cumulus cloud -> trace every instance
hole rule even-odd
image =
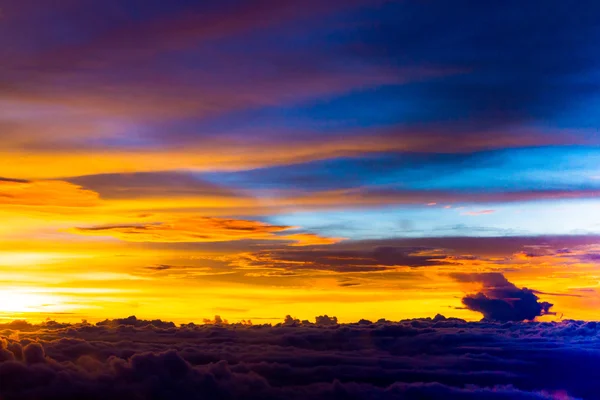
[[[322,316],[317,316],[315,319],[315,323],[318,325],[324,326],[337,325],[338,321],[337,317],[329,317],[328,315],[324,315]]]
[[[73,228],[72,232],[85,235],[112,236],[128,242],[161,242],[166,243],[189,242],[219,242],[241,240],[262,240],[289,241],[296,246],[330,244],[338,242],[340,239],[322,237],[311,233],[285,233],[295,227],[290,226],[274,225],[258,221],[209,217],[192,217],[168,222],[116,225],[109,225]]]
[[[268,399],[273,400],[296,399],[460,399],[594,399],[600,389],[596,368],[590,367],[600,362],[600,324],[579,321],[514,323],[472,322],[440,316],[395,322],[381,320],[375,323],[365,320],[350,324],[310,324],[288,316],[284,323],[275,325],[211,324],[205,325],[185,324],[178,327],[169,322],[143,320],[133,317],[105,321],[95,324],[29,324],[22,332],[13,324],[0,324],[0,397],[7,400],[92,399]]]
[[[546,302],[540,302],[538,297],[536,291],[526,288],[519,288],[505,278],[503,274],[499,273],[454,273],[450,275],[456,280],[460,282],[478,283],[482,285],[482,290],[474,294],[469,294],[462,298],[463,304],[469,309],[473,311],[481,312],[486,319],[501,321],[515,321],[534,320],[536,317],[548,314],[553,314],[549,311],[553,304]]]

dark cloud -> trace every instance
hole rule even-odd
[[[600,236],[596,235],[548,235],[544,236],[505,236],[491,237],[463,236],[385,239],[374,240],[352,241],[344,242],[334,245],[336,249],[349,250],[354,250],[367,248],[384,247],[439,249],[446,253],[463,256],[496,257],[509,257],[524,251],[544,248],[543,254],[553,254],[557,251],[562,254],[571,254],[575,256],[581,253],[565,253],[566,249],[584,249],[600,245]]]
[[[324,326],[337,325],[338,321],[337,317],[329,317],[328,315],[325,315],[321,316],[316,316],[315,321],[316,325]]]
[[[97,326],[105,326],[116,327],[120,326],[131,327],[154,327],[166,329],[167,328],[173,328],[176,326],[171,322],[166,322],[159,320],[140,320],[133,316],[129,316],[131,317],[121,319],[105,320],[97,323]]]
[[[161,271],[168,270],[173,268],[174,267],[170,265],[160,264],[162,265],[150,266],[145,267],[143,268],[148,269],[154,271]]]
[[[233,265],[244,268],[279,268],[289,270],[327,270],[339,272],[365,272],[382,271],[390,268],[403,266],[414,267],[421,267],[446,264],[444,254],[434,252],[435,249],[424,247],[377,246],[369,248],[368,246],[358,249],[346,249],[342,246],[333,245],[324,250],[312,248],[305,250],[266,250],[234,256],[232,261]]]
[[[360,286],[360,283],[356,282],[342,282],[338,283],[338,286],[343,287],[347,287]]]
[[[215,197],[236,197],[243,198],[243,195],[215,184],[195,178],[193,174],[177,172],[147,172],[143,173],[103,174],[68,178],[68,181],[97,192],[103,198],[110,199],[151,197],[177,197],[190,196]]]
[[[2,177],[0,177],[0,182],[17,183],[21,183],[25,184],[30,182],[29,181],[20,179],[14,179]]]
[[[537,317],[548,314],[554,314],[549,311],[553,304],[546,302],[540,302],[538,297],[535,291],[527,288],[519,288],[509,281],[500,273],[452,273],[451,276],[456,280],[460,282],[478,283],[482,285],[481,291],[475,294],[469,294],[462,298],[462,302],[468,309],[482,313],[485,319],[500,321],[516,321],[533,320]]]
[[[13,324],[0,324],[0,348],[0,397],[7,400],[89,399],[269,399],[273,400],[296,399],[463,399],[595,399],[600,388],[596,365],[600,362],[600,323],[567,320],[559,323],[519,323],[468,322],[438,315],[434,317],[396,322],[363,320],[354,324],[335,324],[330,317],[316,318],[329,323],[314,324],[287,317],[284,323],[273,326],[214,323],[207,325],[184,324],[177,328],[169,322],[145,321],[132,317],[95,324],[82,323],[50,328],[46,324],[29,326],[28,330],[18,331]]]
[[[395,267],[412,267],[412,271],[406,271],[406,276],[416,277],[416,273],[419,268],[449,265],[469,267],[476,264],[481,268],[490,268],[497,272],[507,272],[514,271],[533,263],[551,263],[554,268],[593,262],[600,240],[596,235],[566,236],[507,236],[471,237],[463,236],[382,239],[372,240],[347,240],[324,247],[311,246],[300,248],[271,246],[267,251],[259,246],[238,250],[236,254],[219,259],[234,267],[244,269],[270,269],[276,275],[299,273],[304,270],[331,271],[343,273],[389,271],[385,274],[386,279],[391,279],[390,274]],[[375,280],[378,274],[372,274],[368,277]],[[549,293],[553,296],[561,293]]]

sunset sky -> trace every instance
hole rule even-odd
[[[533,302],[538,309],[531,314],[541,320],[599,319],[600,281],[600,5],[593,2],[527,1],[262,0],[178,1],[149,0],[9,0],[0,3],[0,319],[94,321],[131,315],[180,322],[199,321],[219,315],[232,321],[274,322],[288,315],[305,320],[324,313],[346,321],[429,317],[439,313],[472,321],[492,314],[494,305]]]

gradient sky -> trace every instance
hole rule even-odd
[[[0,318],[101,319],[125,315],[195,322],[219,313],[230,320],[279,320],[288,313],[302,319],[326,312],[342,321],[446,315],[477,321],[482,314],[463,303],[463,296],[478,292],[496,296],[483,278],[464,278],[493,271],[555,306],[543,318],[597,319],[600,302],[600,35],[600,5],[593,1],[426,1],[362,0],[295,1],[87,0],[8,0],[1,5],[0,27]]]

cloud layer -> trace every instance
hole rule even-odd
[[[596,365],[600,360],[600,329],[597,324],[572,321],[557,323],[471,323],[438,315],[434,319],[428,318],[395,322],[362,320],[358,323],[338,325],[333,317],[317,317],[317,325],[288,318],[285,323],[274,326],[224,325],[221,317],[209,325],[184,324],[178,327],[169,322],[140,320],[134,317],[104,321],[95,325],[48,322],[38,326],[19,322],[0,325],[0,396],[6,400],[100,398],[125,399],[274,399],[457,399],[594,399],[599,389]]]

